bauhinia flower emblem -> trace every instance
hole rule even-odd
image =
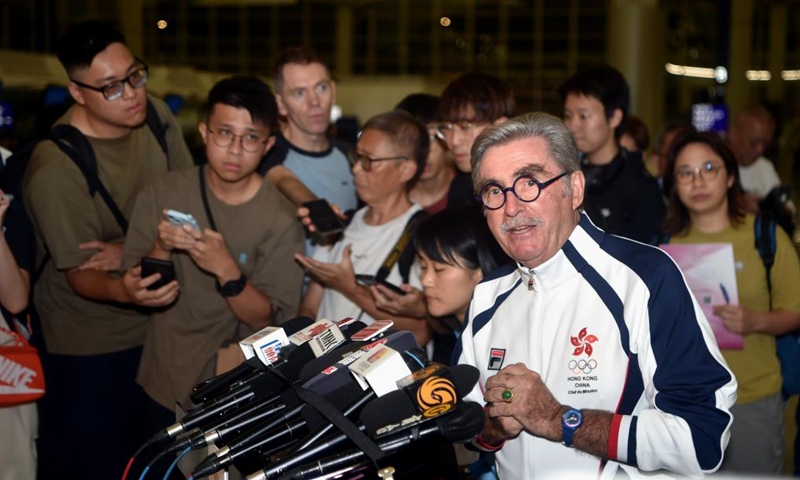
[[[585,327],[579,331],[578,337],[570,336],[570,341],[575,348],[573,352],[573,356],[578,356],[585,353],[589,356],[591,356],[593,352],[593,348],[592,344],[598,341],[598,339],[595,335],[587,334],[587,328]]]

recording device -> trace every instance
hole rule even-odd
[[[382,285],[395,293],[399,295],[405,295],[407,292],[404,291],[399,287],[385,280],[381,280],[377,279],[374,275],[362,274],[356,274],[355,277],[356,281],[359,285],[366,286],[370,286],[378,284]]]
[[[146,278],[157,273],[161,275],[160,279],[147,287],[147,290],[156,290],[176,279],[174,266],[173,262],[168,260],[162,260],[149,257],[143,257],[140,262],[141,268],[141,277]]]
[[[398,432],[402,432],[443,416],[465,411],[461,398],[469,393],[478,381],[479,373],[476,368],[468,365],[458,365],[449,368],[439,364],[433,364],[415,372],[404,381],[400,380],[398,384],[407,386],[366,403],[360,414],[362,429],[374,439],[388,439]],[[293,449],[290,454],[247,478],[253,480],[261,480],[275,478],[290,469],[316,459],[322,454],[342,444],[348,438],[345,433],[337,433],[310,443],[306,449]],[[484,418],[481,407],[476,404],[477,412],[469,411],[470,423],[469,432],[461,433],[459,440],[466,440],[479,433],[483,426]],[[474,411],[474,406],[466,408]],[[458,421],[455,425],[462,423],[463,419]]]
[[[166,214],[168,220],[173,226],[180,227],[185,224],[189,225],[190,227],[199,232],[201,230],[199,225],[195,218],[190,214],[183,213],[175,210],[169,209]]]
[[[420,420],[407,425],[403,428],[376,442],[382,452],[387,453],[397,451],[426,436],[438,434],[455,443],[468,441],[483,430],[485,420],[481,406],[473,402],[465,402],[457,409],[443,416]],[[344,452],[302,465],[286,472],[279,478],[291,480],[299,480],[317,478],[362,461],[366,455],[362,449],[352,449]],[[265,472],[261,471],[247,477],[248,480],[259,480],[270,477]]]
[[[266,366],[260,356],[256,356],[247,360],[231,370],[225,373],[216,376],[202,382],[194,387],[190,396],[192,402],[199,405],[218,395],[235,383],[243,379],[247,376],[259,370],[263,370]],[[303,316],[299,316],[284,322],[280,328],[286,336],[292,335],[314,323],[314,320],[309,317]]]
[[[287,409],[283,415],[251,430],[236,438],[197,465],[192,474],[196,478],[209,475],[229,465],[242,456],[257,451],[263,456],[285,448],[310,432],[314,438],[319,438],[332,428],[329,422],[322,419],[313,423],[308,418],[292,419],[301,412],[313,413],[302,403],[292,408]],[[317,375],[324,381],[326,376],[334,385],[313,384],[315,379],[306,383],[302,389],[297,389],[298,398],[304,402],[316,401],[314,408],[333,408],[344,416],[355,415],[368,402],[376,397],[376,392],[370,388],[362,392],[362,388],[353,380],[345,366],[338,364]],[[392,365],[378,365],[384,376],[394,381],[407,377],[410,372],[424,366],[419,357],[425,353],[414,352],[404,353],[405,364],[401,372]],[[320,395],[321,390],[328,392],[323,399]],[[308,445],[316,442],[304,440],[304,444]]]
[[[203,385],[201,389],[218,393],[200,406],[190,411],[178,422],[157,434],[157,442],[162,438],[175,438],[181,433],[196,427],[203,427],[217,418],[251,402],[272,403],[278,401],[279,394],[298,382],[303,382],[320,373],[322,369],[331,365],[351,354],[357,348],[368,350],[372,346],[354,342],[348,339],[356,348],[341,347],[331,351],[319,358],[315,358],[315,354],[309,342],[299,345],[290,345],[282,348],[280,354],[283,361],[248,374],[248,369],[259,364],[252,359],[236,368],[237,373],[229,376],[224,374]],[[410,332],[399,332],[377,342],[386,343],[401,350],[417,347],[416,341]],[[363,322],[341,322],[343,331],[352,336],[358,333],[364,326]],[[307,317],[298,317],[284,324],[288,328],[290,322],[297,328]],[[290,336],[292,338],[321,322],[317,322]],[[316,371],[308,371],[310,362],[319,367]],[[320,335],[324,336],[329,330],[323,329]],[[233,383],[225,383],[234,378],[239,378]],[[198,394],[197,389],[192,395]]]
[[[309,210],[309,217],[316,228],[316,230],[320,235],[325,236],[336,234],[344,231],[344,223],[331,207],[327,200],[323,199],[319,199],[308,202],[301,204]]]

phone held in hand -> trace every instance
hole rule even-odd
[[[395,293],[399,295],[404,295],[407,293],[399,287],[385,280],[378,280],[374,275],[360,274],[356,274],[355,277],[356,281],[359,285],[366,286],[370,286],[379,284],[387,288]]]
[[[190,214],[183,213],[178,211],[169,209],[166,213],[167,218],[170,223],[174,226],[179,227],[185,224],[198,231],[202,231],[201,230],[198,223],[194,217]]]
[[[156,290],[175,280],[175,273],[173,261],[163,260],[147,257],[143,257],[140,262],[141,268],[141,277],[146,278],[157,273],[161,274],[161,278],[146,288],[149,290]]]
[[[318,199],[301,204],[309,210],[309,217],[315,227],[319,235],[326,236],[341,233],[344,229],[344,224],[339,216],[335,212],[326,199]]]

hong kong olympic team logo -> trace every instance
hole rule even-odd
[[[586,354],[590,358],[594,351],[593,344],[599,341],[595,335],[588,334],[587,327],[580,330],[577,336],[570,336],[570,341],[574,349],[572,355],[576,357]],[[576,374],[582,373],[587,374],[591,373],[597,366],[597,360],[593,359],[572,359],[568,364],[568,368]]]
[[[576,374],[582,373],[587,374],[591,373],[597,366],[597,362],[595,359],[585,360],[586,359],[574,360],[574,359],[569,362],[568,367],[571,370]]]

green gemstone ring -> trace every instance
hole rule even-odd
[[[507,403],[510,403],[513,399],[514,393],[510,390],[504,390],[501,395],[502,399]]]

